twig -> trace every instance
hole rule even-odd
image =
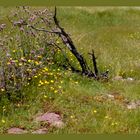
[[[61,32],[55,31],[49,31],[45,29],[39,28],[37,28],[31,25],[28,25],[28,26],[37,31],[42,31],[48,33],[61,34]]]
[[[96,59],[94,52],[94,50],[91,51],[93,52],[88,54],[92,56],[92,60],[94,69],[94,71],[97,78],[99,73],[98,72],[98,71]]]
[[[85,60],[82,55],[78,52],[72,40],[69,35],[65,32],[64,28],[61,27],[58,20],[57,19],[56,14],[57,16],[57,10],[55,6],[55,11],[54,15],[53,19],[54,17],[54,21],[58,29],[60,29],[61,33],[61,34],[58,35],[61,37],[61,38],[63,42],[68,48],[76,58],[78,61],[82,69],[82,73],[86,75],[87,75],[91,72],[90,71],[87,66]]]

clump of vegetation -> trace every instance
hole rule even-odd
[[[61,75],[59,73],[60,69],[56,68],[56,59],[60,60],[64,58],[62,56],[56,57],[56,52],[58,55],[61,51],[57,48],[54,48],[50,47],[49,43],[54,42],[59,43],[59,42],[56,37],[52,34],[47,34],[33,30],[30,27],[24,26],[24,20],[25,18],[28,22],[33,24],[38,22],[38,26],[42,26],[42,21],[35,15],[41,16],[47,12],[45,11],[35,11],[32,9],[32,13],[31,15],[30,11],[26,11],[26,9],[19,7],[16,12],[14,11],[13,15],[7,17],[9,21],[7,24],[1,24],[0,27],[0,32],[1,48],[0,52],[1,56],[0,61],[0,97],[1,101],[7,99],[11,102],[12,101],[19,101],[26,96],[22,93],[22,89],[28,86],[32,83],[33,84],[38,83],[34,81],[39,81],[38,87],[39,86],[43,86],[41,85],[47,84],[49,85],[50,83],[54,84],[57,78],[56,75],[59,76]],[[42,80],[40,78],[43,73],[43,77],[44,76]],[[48,10],[47,13],[49,15],[51,14]],[[48,19],[45,19],[51,21],[48,15]],[[56,92],[62,92],[60,91],[53,91]]]
[[[83,56],[79,53],[70,37],[60,25],[58,20],[56,16],[56,7],[54,15],[49,9],[36,11],[27,7],[19,7],[16,12],[11,16],[7,18],[11,24],[7,28],[5,24],[1,24],[1,36],[2,34],[1,40],[2,40],[1,44],[2,48],[1,52],[3,56],[1,62],[1,73],[0,86],[2,94],[0,94],[6,96],[10,100],[15,99],[19,100],[22,96],[21,89],[25,86],[29,85],[33,78],[37,77],[40,70],[47,72],[47,67],[52,68],[54,64],[63,68],[72,70],[72,71],[80,73],[89,77],[93,77],[99,80],[98,67],[97,69],[96,59],[94,55],[94,50],[91,54],[95,73],[90,69],[86,61]],[[104,75],[108,79],[107,75],[108,71]],[[71,58],[69,58],[69,53],[70,55]],[[78,69],[78,64],[80,69]],[[74,61],[72,57],[75,59]],[[77,64],[76,62],[77,59]],[[41,86],[41,81],[40,84]]]

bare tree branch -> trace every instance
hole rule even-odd
[[[94,69],[94,71],[97,78],[99,73],[98,72],[98,71],[96,59],[94,52],[94,50],[91,51],[93,52],[88,54],[92,56],[92,60]]]
[[[69,35],[65,32],[64,28],[61,27],[58,20],[56,16],[57,14],[57,10],[55,6],[55,13],[53,19],[54,17],[54,21],[58,29],[60,29],[61,33],[61,34],[58,35],[61,37],[61,38],[63,42],[72,53],[76,58],[78,61],[82,69],[82,73],[86,75],[89,73],[90,73],[90,71],[87,66],[85,60],[82,55],[78,52],[72,40]]]
[[[49,31],[45,29],[39,28],[37,28],[32,25],[28,25],[28,26],[37,31],[43,31],[43,32],[56,34],[61,34],[61,32],[55,31]]]

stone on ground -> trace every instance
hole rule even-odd
[[[116,76],[112,79],[118,81],[123,80],[123,77],[121,76]]]
[[[29,133],[25,130],[20,128],[13,127],[13,128],[8,129],[7,133],[8,131],[8,134],[22,134]]]
[[[49,131],[45,128],[41,129],[39,129],[32,132],[32,134],[47,134],[48,132]]]
[[[127,106],[128,109],[138,109],[136,108],[140,107],[140,100],[136,101],[134,103],[134,101],[129,103]]]
[[[38,116],[35,120],[39,122],[46,122],[50,124],[50,125],[58,128],[62,128],[64,125],[64,123],[63,123],[61,118],[60,115],[59,115],[55,113],[45,113],[45,114]]]

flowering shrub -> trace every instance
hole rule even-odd
[[[56,73],[50,71],[53,69],[58,69],[59,72],[61,70],[56,67],[56,64],[62,63],[60,61],[65,59],[61,53],[60,55],[60,48],[52,47],[52,44],[60,44],[59,38],[55,35],[50,32],[47,33],[43,32],[39,32],[33,29],[32,26],[39,27],[43,30],[43,26],[47,26],[48,24],[48,29],[55,30],[55,27],[52,22],[51,17],[51,12],[47,10],[37,11],[33,9],[29,9],[24,7],[19,7],[13,15],[8,18],[10,24],[4,24],[4,23],[0,25],[0,56],[1,54],[0,61],[0,99],[5,98],[12,100],[20,100],[22,96],[22,88],[29,85],[32,80],[38,79],[38,85],[39,87],[43,85],[49,85],[47,88],[55,93],[60,93],[61,85],[57,85],[59,90],[54,90],[56,89],[48,84],[55,84],[56,79],[60,79],[58,78],[61,74],[56,70]],[[41,74],[45,75],[45,79],[40,79]],[[47,13],[47,18],[41,18],[45,15],[46,16]],[[42,22],[43,19],[46,20]],[[28,26],[27,24],[28,21]]]

